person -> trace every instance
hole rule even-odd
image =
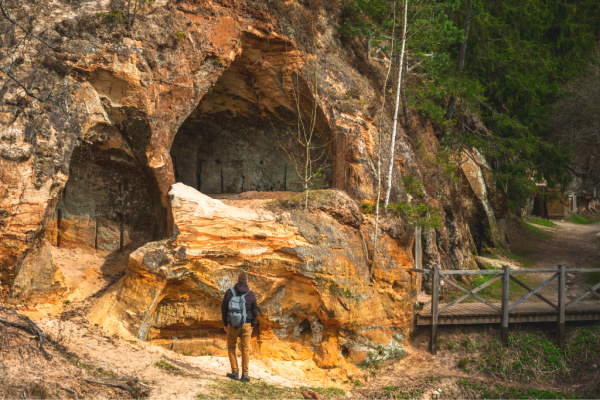
[[[235,380],[239,380],[239,371],[236,350],[237,342],[237,338],[241,337],[242,369],[241,382],[249,382],[249,370],[250,340],[253,328],[256,322],[258,311],[256,300],[254,292],[249,290],[248,283],[248,275],[243,271],[238,277],[238,281],[233,288],[236,296],[244,296],[246,312],[246,319],[244,324],[240,327],[232,326],[229,322],[229,307],[231,299],[235,296],[231,288],[226,291],[221,307],[224,329],[227,334],[227,338],[228,354],[232,371],[225,376]]]

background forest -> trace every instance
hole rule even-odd
[[[598,62],[600,55],[600,2],[596,0],[507,1],[455,0],[440,1],[424,0],[391,1],[387,0],[351,0],[343,9],[340,32],[353,51],[385,63],[390,58],[397,69],[403,35],[404,10],[407,5],[404,65],[405,73],[402,84],[402,101],[435,121],[438,134],[445,148],[454,152],[464,148],[476,147],[487,157],[496,180],[508,196],[509,206],[514,210],[522,207],[535,189],[535,183],[545,181],[551,186],[566,186],[578,171],[573,164],[582,148],[598,147],[600,140],[598,118],[599,90]],[[483,122],[489,131],[473,129],[461,116],[465,115]],[[391,93],[396,88],[390,80],[386,89]],[[411,122],[404,117],[404,127]]]

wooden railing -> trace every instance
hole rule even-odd
[[[595,291],[600,288],[600,283],[590,287],[579,282],[568,274],[600,272],[600,268],[588,269],[567,269],[565,265],[560,265],[558,269],[524,269],[512,270],[507,266],[503,266],[503,270],[440,270],[438,266],[431,269],[412,268],[407,271],[418,273],[429,274],[432,278],[432,287],[431,310],[432,316],[430,346],[431,353],[435,355],[437,351],[437,333],[439,313],[471,297],[493,309],[501,315],[501,331],[502,341],[506,346],[508,339],[509,315],[516,307],[531,297],[536,296],[556,310],[558,327],[557,332],[559,346],[564,348],[565,338],[565,316],[568,309],[590,294],[600,299],[600,295]],[[498,275],[473,289],[467,289],[449,279],[449,275]],[[475,294],[499,280],[502,280],[502,291],[500,307]],[[465,294],[447,304],[443,304],[441,308],[439,302],[439,291],[440,281],[444,281],[449,285],[465,293]],[[520,274],[549,274],[553,274],[536,288],[531,288],[514,276]],[[566,283],[567,279],[586,291],[566,304]],[[511,280],[528,291],[525,295],[516,300],[511,304],[509,298],[509,284]],[[544,288],[558,278],[558,294],[556,303],[539,293]]]

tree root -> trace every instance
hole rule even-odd
[[[52,356],[43,346],[47,343],[51,345],[66,357],[73,357],[78,359],[77,355],[69,352],[66,347],[56,341],[42,331],[31,319],[24,315],[18,313],[15,309],[2,306],[0,306],[0,312],[4,312],[10,319],[4,317],[0,317],[0,338],[3,337],[2,325],[9,328],[15,328],[28,334],[33,338],[37,339],[40,351],[47,360],[51,360]],[[151,386],[141,383],[138,378],[127,377],[123,378],[86,378],[80,378],[86,382],[94,384],[112,387],[129,392],[133,398],[139,398],[143,396],[153,388]],[[21,347],[34,347],[27,343],[16,346],[2,346],[2,342],[0,342],[0,350],[6,349],[19,348],[19,352],[22,357]],[[80,398],[81,397],[75,389],[69,389],[60,385],[60,388]],[[12,334],[18,336],[24,335],[16,331],[8,331],[7,334]]]
[[[44,347],[44,341],[49,343],[61,352],[65,353],[68,350],[62,345],[47,335],[28,317],[17,312],[14,309],[0,306],[0,311],[10,312],[20,320],[18,321],[11,321],[5,318],[0,317],[0,324],[1,324],[7,327],[13,327],[26,332],[38,338],[40,350],[46,359],[49,360],[53,357],[48,353]]]
[[[144,392],[148,391],[152,389],[152,387],[139,382],[137,378],[82,378],[85,382],[112,387],[127,391],[133,394],[140,394]]]
[[[301,390],[301,393],[305,400],[306,399],[319,400],[323,400],[324,398],[323,396],[309,389],[305,388]]]

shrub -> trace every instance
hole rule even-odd
[[[174,34],[175,37],[178,42],[182,42],[184,41],[186,36],[184,32],[177,30]]]

